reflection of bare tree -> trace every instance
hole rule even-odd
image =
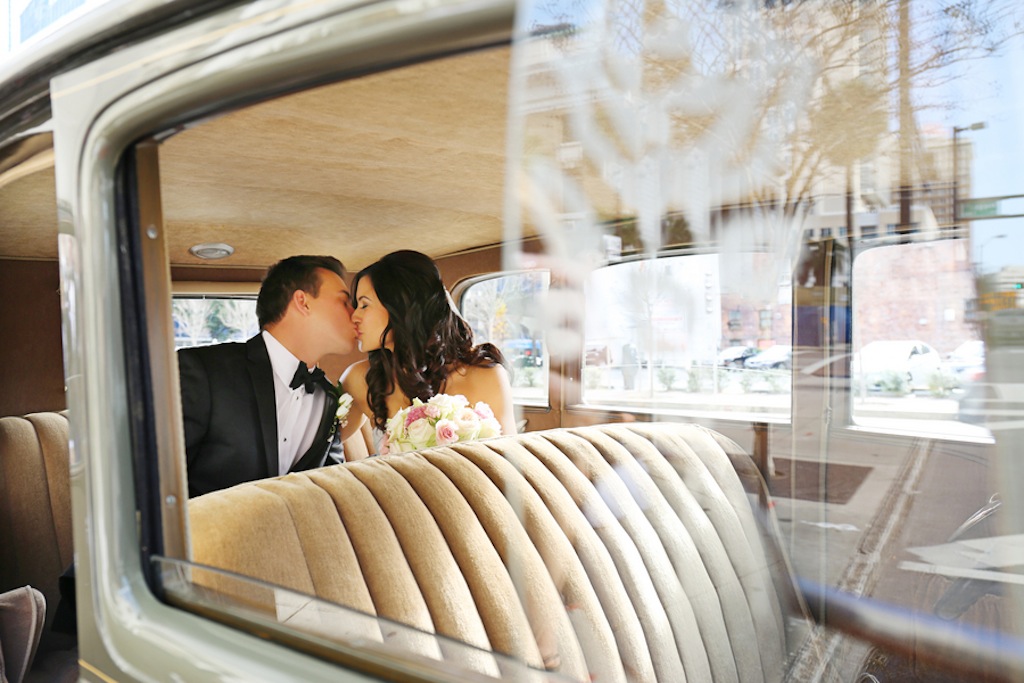
[[[213,302],[206,299],[176,299],[173,303],[173,315],[181,330],[188,336],[190,345],[197,345],[204,337],[208,337],[208,318],[212,310]]]
[[[823,178],[842,188],[856,163],[892,151],[888,135],[889,122],[899,122],[902,146],[920,167],[924,148],[917,140],[914,112],[925,106],[922,91],[954,77],[953,63],[987,56],[1020,30],[1016,0],[968,0],[940,3],[912,3],[908,0],[861,2],[784,3],[731,1],[716,3],[612,0],[606,4],[603,23],[567,41],[564,32],[557,37],[570,59],[553,68],[572,139],[581,141],[587,167],[581,182],[592,207],[603,219],[635,215],[644,249],[659,247],[661,217],[681,210],[696,238],[709,236],[708,215],[721,206],[758,206],[789,216],[800,216],[820,192]],[[551,99],[552,84],[534,75],[539,94]],[[905,97],[912,87],[917,103]]]
[[[498,344],[505,337],[507,303],[504,298],[498,291],[497,279],[491,279],[477,284],[472,287],[463,299],[463,315],[470,323],[476,333],[486,339]]]
[[[625,267],[623,282],[623,291],[620,301],[621,309],[627,321],[627,327],[633,330],[633,342],[640,351],[640,358],[647,361],[648,388],[652,389],[654,385],[655,362],[661,357],[660,338],[656,323],[658,310],[668,305],[672,310],[682,310],[685,293],[679,291],[673,279],[670,266],[647,261],[631,264]]]
[[[530,309],[543,286],[542,276],[537,273],[523,273],[489,280],[474,284],[462,299],[463,315],[478,334],[487,340],[499,345],[504,340],[521,336],[523,317],[529,317]]]

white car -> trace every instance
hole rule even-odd
[[[717,360],[718,366],[729,367],[742,368],[746,360],[760,352],[755,347],[740,345],[726,347],[718,355]]]
[[[940,354],[930,345],[920,340],[886,340],[870,342],[853,356],[851,371],[854,378],[865,382],[869,389],[879,389],[889,379],[896,381],[904,380],[910,390],[927,389],[933,376],[941,371],[942,361]]]
[[[985,345],[983,340],[971,340],[963,343],[950,353],[946,361],[945,366],[953,377],[962,385],[979,379],[984,376],[985,366]]]
[[[788,369],[792,367],[793,346],[789,345],[775,345],[765,349],[753,356],[747,359],[744,363],[744,368],[762,370],[771,369]]]

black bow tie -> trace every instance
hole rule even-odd
[[[318,383],[327,383],[325,373],[318,367],[310,371],[304,362],[299,361],[296,371],[289,385],[291,389],[296,389],[301,386],[304,386],[307,393],[313,393]]]

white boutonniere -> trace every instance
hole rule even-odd
[[[338,405],[336,413],[336,421],[340,429],[342,429],[347,425],[349,413],[353,402],[353,398],[350,394],[342,392],[339,397],[338,401]]]

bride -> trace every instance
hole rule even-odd
[[[352,365],[341,375],[342,388],[353,400],[343,438],[360,428],[364,419],[369,419],[377,442],[382,436],[389,417],[412,404],[414,397],[424,401],[438,394],[463,395],[472,406],[478,402],[488,403],[505,434],[516,434],[516,428],[509,376],[500,350],[489,342],[474,346],[470,326],[456,311],[435,264],[429,257],[416,251],[402,250],[387,255],[359,272],[352,283],[356,308],[352,316],[360,349],[369,357]]]

